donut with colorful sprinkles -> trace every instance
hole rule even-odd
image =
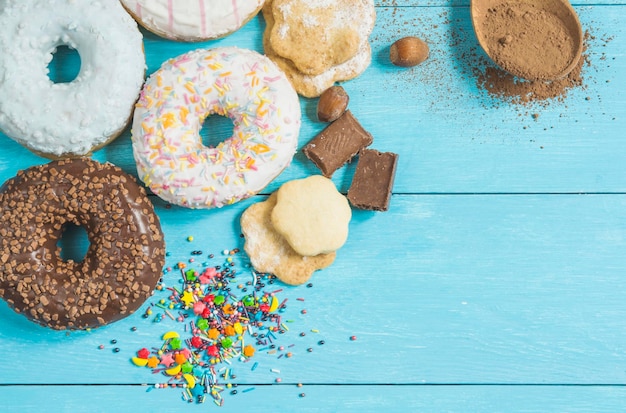
[[[166,61],[159,70],[153,73],[145,84],[135,109],[132,130],[132,144],[139,177],[156,195],[173,204],[191,208],[213,208],[231,204],[256,194],[266,186],[289,165],[295,153],[301,122],[301,112],[298,96],[282,71],[268,58],[254,51],[232,47],[196,50]],[[204,146],[200,133],[204,120],[211,115],[226,116],[232,120],[234,127],[232,136],[213,147]]]

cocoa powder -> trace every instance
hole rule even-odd
[[[525,79],[531,80],[550,79],[555,78],[569,66],[575,56],[576,43],[565,23],[556,15],[533,4],[522,2],[507,1],[488,9],[481,28],[486,49],[495,62],[505,70]]]
[[[477,73],[477,81],[478,85],[492,95],[514,103],[519,103],[523,104],[535,101],[544,101],[550,99],[563,99],[569,90],[576,87],[582,87],[583,83],[582,70],[588,59],[584,51],[583,55],[576,66],[566,77],[552,81],[530,81],[518,78],[499,68],[487,65],[484,72]]]

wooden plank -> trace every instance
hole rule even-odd
[[[276,368],[284,382],[363,384],[404,383],[493,383],[626,384],[626,291],[624,285],[626,238],[626,195],[394,196],[388,213],[355,212],[347,245],[340,250],[335,264],[312,277],[313,287],[266,286],[273,289],[285,288],[278,296],[288,299],[289,332],[276,340],[294,355],[290,358],[260,350],[254,358],[259,368],[235,360],[231,368],[242,383],[272,383],[278,375],[271,371]],[[167,379],[132,365],[129,360],[140,347],[160,347],[162,334],[171,329],[184,333],[185,325],[165,318],[161,324],[141,318],[143,311],[111,326],[90,332],[64,333],[42,329],[13,313],[2,303],[0,307],[0,354],[12,355],[0,360],[1,383],[155,383]],[[193,249],[216,254],[213,262],[225,260],[220,251],[240,246],[238,217],[250,201],[220,211],[195,211],[158,206],[169,250],[168,266],[190,259]],[[167,285],[176,285],[180,277],[172,271],[165,278]],[[243,266],[238,266],[244,279],[251,280]],[[19,359],[20,369],[12,368]]]
[[[476,45],[467,7],[417,7],[379,8],[378,20],[372,39],[374,54],[372,66],[360,77],[344,85],[351,98],[351,108],[363,125],[375,136],[374,148],[400,154],[395,189],[396,193],[623,192],[626,187],[626,176],[621,169],[626,162],[622,136],[626,128],[625,79],[626,62],[621,57],[626,46],[624,32],[625,6],[606,7],[586,6],[577,8],[585,27],[594,37],[589,42],[588,54],[590,63],[584,70],[584,88],[571,89],[565,100],[525,106],[508,104],[492,97],[477,86],[475,71],[484,68],[483,54]],[[261,50],[260,35],[265,25],[260,16],[235,34],[219,41],[194,44],[167,42],[147,33],[145,41],[149,74],[167,57],[172,57],[192,48],[231,45]],[[427,40],[432,48],[431,58],[421,66],[407,70],[394,67],[387,61],[388,47],[396,38],[412,33]],[[17,170],[45,161],[29,153],[11,140],[3,138],[4,149],[0,157],[0,182],[12,176]],[[118,140],[95,154],[95,159],[111,161],[131,173],[135,171],[129,132],[125,132]],[[304,119],[299,146],[306,144],[324,125],[314,120],[316,99],[301,99]],[[299,152],[292,165],[267,190],[271,191],[287,180],[306,176],[319,171]],[[349,166],[336,173],[335,181],[343,192],[350,186],[352,170]]]
[[[291,384],[263,386],[240,387],[236,396],[226,391],[223,397],[224,401],[221,412],[260,411],[334,412],[355,413],[387,411],[484,412],[504,411],[513,413],[520,412],[559,412],[584,413],[592,411],[597,413],[622,411],[626,391],[623,387],[603,386],[582,387],[518,386],[332,386],[305,385],[302,389]],[[213,411],[216,407],[210,399],[203,404],[193,404],[182,401],[182,389],[149,389],[145,387],[117,385],[111,386],[0,386],[0,397],[3,401],[3,412],[33,412],[37,411],[78,412],[144,411],[148,412],[167,411]],[[32,397],[36,393],[45,394],[45,397]]]
[[[377,7],[399,8],[414,7],[469,7],[470,0],[374,0]],[[624,0],[603,0],[599,1],[589,0],[574,0],[569,2],[573,7],[586,6],[624,5]]]

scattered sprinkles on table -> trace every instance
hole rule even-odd
[[[291,358],[298,349],[295,343],[283,344],[285,334],[289,331],[288,325],[294,321],[286,319],[288,298],[279,298],[283,290],[272,275],[255,273],[252,267],[246,264],[240,274],[237,266],[243,254],[237,249],[222,251],[218,258],[224,259],[219,266],[214,263],[215,254],[205,254],[199,250],[192,251],[189,257],[164,270],[164,275],[150,304],[143,314],[143,318],[155,325],[165,327],[158,346],[147,346],[137,349],[131,358],[133,365],[150,369],[163,379],[150,388],[182,388],[182,399],[188,402],[203,403],[209,399],[220,406],[224,403],[224,393],[237,394],[237,384],[231,382],[236,378],[235,371],[241,367],[254,371],[259,368],[259,362],[254,360],[256,353],[263,352],[278,359]],[[274,383],[283,383],[279,368],[268,367],[269,371],[276,376]],[[177,285],[167,285],[176,274],[180,274]],[[301,354],[312,351],[312,347],[298,343],[303,347]],[[306,332],[299,332],[292,337],[306,337]],[[306,299],[299,297],[295,301],[303,304]],[[247,387],[242,393],[250,392],[255,387]],[[323,340],[316,340],[319,345],[325,344]],[[194,237],[188,236],[187,241],[192,242]],[[312,328],[312,334],[320,332]]]

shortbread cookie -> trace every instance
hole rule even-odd
[[[273,26],[274,22],[270,7],[267,2],[262,11],[266,21],[266,29],[264,33],[263,40],[264,51],[268,58],[275,62],[279,67],[287,76],[299,95],[309,98],[314,98],[320,96],[324,91],[338,82],[350,80],[355,78],[365,71],[370,65],[372,56],[371,49],[369,42],[364,42],[356,55],[347,61],[339,65],[332,67],[324,73],[314,76],[304,74],[297,69],[293,62],[276,54],[269,41],[269,34]]]
[[[355,56],[366,42],[373,29],[376,16],[373,0],[272,0],[270,7],[275,21],[269,35],[269,41],[276,54],[291,61],[300,72],[306,75],[319,75]]]
[[[348,227],[351,217],[351,210],[347,198],[338,191],[331,180],[320,175],[314,175],[307,178],[295,180],[283,184],[277,192],[277,202],[271,214],[271,221],[275,230],[284,237],[291,247],[299,254],[306,256],[313,256],[338,250],[346,242],[348,235]]]
[[[240,220],[242,232],[245,238],[244,249],[248,255],[255,270],[262,273],[270,273],[275,275],[286,284],[297,285],[306,283],[315,271],[326,267],[332,264],[336,256],[335,252],[314,256],[304,256],[297,254],[284,238],[274,230],[271,221],[271,212],[276,204],[277,194],[273,193],[266,201],[253,204],[245,210]]]

